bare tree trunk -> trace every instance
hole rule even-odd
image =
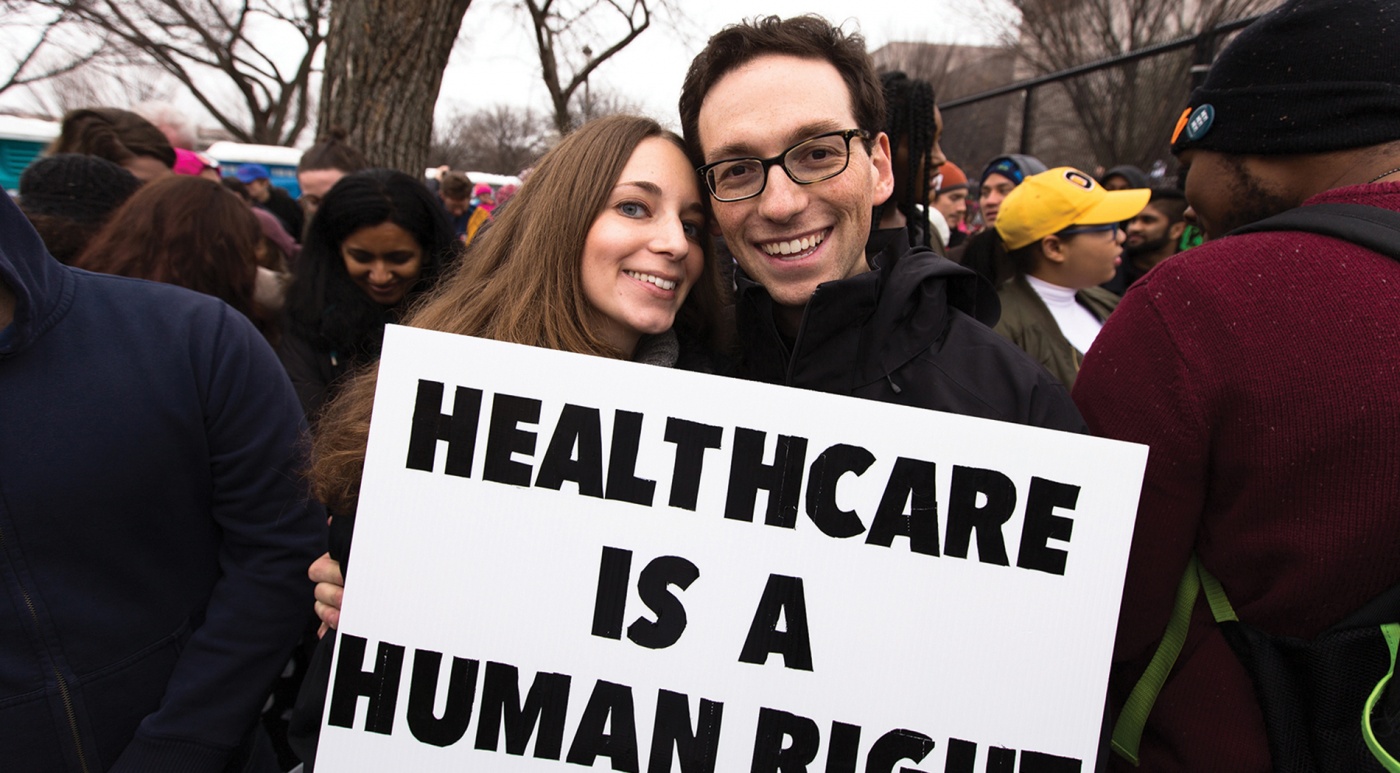
[[[471,0],[333,0],[319,112],[319,127],[343,126],[349,133],[350,142],[362,151],[372,163],[420,176],[425,168],[432,134],[432,119],[447,61]]]

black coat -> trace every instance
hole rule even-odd
[[[739,273],[737,311],[740,350],[737,374],[740,378],[1072,432],[1085,432],[1084,424],[1066,389],[1025,353],[992,331],[1001,310],[994,289],[975,273],[925,249],[910,249],[903,229],[877,230],[867,247],[871,272],[818,286],[806,308],[796,341],[785,341],[775,324],[773,302],[766,289]]]

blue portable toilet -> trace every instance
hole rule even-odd
[[[0,115],[0,185],[13,196],[17,191],[21,174],[60,134],[60,123],[39,119]]]
[[[270,183],[287,191],[294,199],[300,197],[300,188],[296,176],[296,168],[304,151],[289,147],[249,144],[226,141],[212,143],[204,153],[220,163],[220,174],[225,177],[233,177],[239,165],[252,163],[261,164],[268,168]]]

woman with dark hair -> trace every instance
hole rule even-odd
[[[1098,286],[1112,278],[1120,261],[1124,236],[1120,223],[1136,216],[1149,202],[1149,190],[1108,191],[1086,174],[1070,167],[1061,167],[1028,177],[1002,200],[992,236],[996,250],[1014,273],[998,290],[1002,313],[995,330],[1027,352],[1068,388],[1072,388],[1081,362],[1119,298]]]
[[[458,245],[447,217],[431,193],[413,177],[393,170],[368,170],[343,177],[325,197],[306,234],[295,277],[287,292],[284,311],[284,334],[278,351],[310,420],[317,417],[338,381],[355,367],[378,357],[385,324],[399,320],[414,297],[431,286],[441,269],[456,258]]]
[[[254,322],[266,337],[272,338],[271,318],[255,304],[256,259],[261,237],[259,226],[246,205],[220,184],[200,177],[172,176],[141,186],[111,217],[75,260],[73,266],[92,271],[173,284],[219,298]]]
[[[106,107],[72,110],[63,117],[59,136],[47,150],[47,154],[74,153],[98,156],[124,167],[144,183],[170,175],[176,162],[175,150],[163,133],[152,123],[130,111]]]
[[[934,98],[934,90],[927,80],[909,78],[903,71],[882,73],[880,78],[885,98],[886,114],[884,129],[890,141],[895,189],[889,199],[876,207],[874,220],[880,229],[907,228],[911,245],[929,247],[941,252],[945,246],[933,236],[928,213],[929,204],[936,186],[930,186],[939,168],[946,160],[939,143],[942,131],[942,119]]]
[[[727,347],[723,286],[710,243],[698,179],[686,156],[680,138],[646,117],[612,116],[585,124],[546,155],[510,204],[472,246],[465,261],[449,275],[404,320],[410,326],[593,355],[696,370],[713,370],[714,356]],[[334,514],[332,546],[343,541],[357,505],[377,372],[365,367],[330,406],[315,432],[311,476],[314,492]],[[313,578],[323,581],[316,591],[322,617],[337,620],[342,579],[339,563],[328,556],[313,564]],[[306,688],[293,729],[294,746],[305,760],[313,756],[321,691]],[[329,660],[315,674],[328,677]],[[317,657],[328,656],[328,638]]]

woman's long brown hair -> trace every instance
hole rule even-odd
[[[613,116],[588,123],[566,138],[543,158],[528,181],[473,243],[464,258],[405,318],[405,325],[572,352],[619,358],[625,355],[605,342],[597,329],[594,311],[583,295],[581,275],[582,248],[592,224],[606,206],[614,186],[637,145],[649,137],[665,138],[684,152],[682,140],[647,117]],[[370,364],[352,379],[316,423],[310,473],[313,492],[333,512],[355,512],[377,377],[377,363]],[[721,321],[724,307],[722,278],[706,233],[703,237],[707,267],[677,315],[676,328],[685,337],[721,352],[727,344],[727,325]]]
[[[217,182],[196,177],[171,176],[143,185],[112,216],[72,264],[77,268],[177,285],[220,298],[264,329],[266,320],[254,303],[256,254],[262,230],[247,205]]]

